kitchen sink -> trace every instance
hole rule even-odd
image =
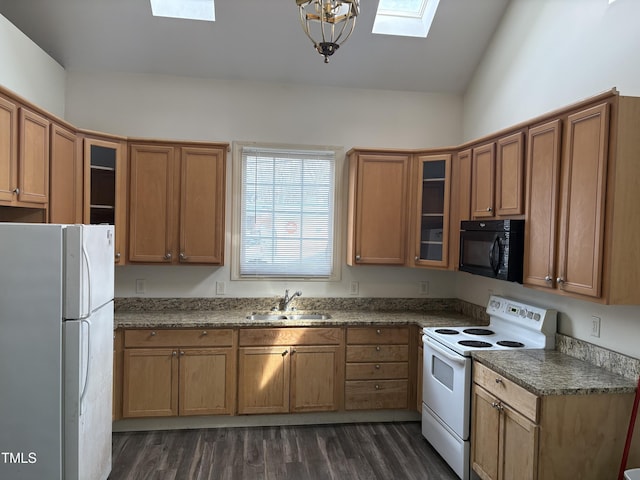
[[[247,320],[260,321],[264,321],[291,320],[326,320],[331,318],[331,315],[325,314],[286,314],[275,313],[271,314],[251,314],[246,317]]]

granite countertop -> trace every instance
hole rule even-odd
[[[634,393],[636,388],[636,382],[630,379],[566,354],[553,350],[529,350],[507,351],[482,351],[472,352],[472,359],[481,363],[538,396],[553,395],[576,395],[606,393]]]
[[[404,312],[394,311],[390,312],[370,311],[323,311],[319,313],[329,314],[331,318],[320,320],[301,320],[277,319],[278,312],[256,312],[258,313],[273,313],[276,318],[265,320],[251,320],[246,317],[255,312],[246,310],[188,310],[184,311],[178,310],[170,311],[119,311],[115,313],[114,322],[115,328],[223,328],[246,327],[305,327],[388,325],[417,325],[421,327],[434,326],[479,325],[478,321],[468,316],[459,313],[443,311],[423,312]],[[293,311],[292,314],[318,313],[318,311]]]

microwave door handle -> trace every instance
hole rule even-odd
[[[500,264],[500,246],[499,237],[496,236],[492,245],[490,252],[490,257],[489,259],[491,268],[493,269],[494,275],[497,275],[499,270]]]

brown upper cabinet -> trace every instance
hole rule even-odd
[[[222,265],[224,261],[225,177],[227,144],[207,144],[189,145],[170,143],[133,141],[130,145],[129,261],[134,262],[171,264],[189,263]]]
[[[471,217],[479,219],[485,218],[515,216],[524,214],[523,182],[524,178],[524,134],[522,130],[498,138],[495,140],[473,148],[471,162]]]
[[[393,151],[351,150],[349,154],[349,213],[347,257],[347,265],[377,264],[382,265],[405,265],[408,237],[409,184],[412,153]]]
[[[83,206],[82,184],[83,180],[83,158],[81,144],[76,132],[52,122],[51,127],[50,176],[49,199],[49,223],[75,224],[83,222],[82,210]]]
[[[451,153],[435,155],[416,155],[416,210],[414,244],[414,266],[448,267],[449,235],[450,188],[451,172]]]
[[[524,284],[536,288],[547,289],[583,299],[615,304],[640,304],[638,288],[638,267],[640,260],[637,237],[640,232],[640,216],[636,213],[640,196],[637,180],[640,176],[640,164],[637,160],[640,142],[636,129],[640,119],[640,98],[611,95],[604,96],[597,102],[579,107],[532,127],[529,131],[527,162],[527,218],[525,234]]]
[[[0,204],[8,206],[22,206],[36,208],[46,208],[49,200],[49,120],[43,116],[13,101],[7,97],[0,96]]]
[[[116,265],[124,265],[126,258],[125,250],[126,242],[126,157],[125,142],[121,139],[91,136],[87,136],[84,140],[84,224],[107,224],[114,225],[115,232],[114,261]]]

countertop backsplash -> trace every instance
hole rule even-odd
[[[640,360],[572,337],[557,333],[556,336],[556,350],[563,353],[603,368],[612,372],[634,380],[638,380],[640,373]]]
[[[464,314],[477,320],[489,322],[484,308],[461,300],[449,298],[354,298],[344,297],[330,298],[298,297],[291,304],[296,310],[307,311],[341,311],[422,312],[446,311]],[[160,298],[138,297],[124,297],[115,299],[115,312],[183,311],[200,311],[239,310],[250,312],[270,311],[279,304],[280,297],[243,298]]]

